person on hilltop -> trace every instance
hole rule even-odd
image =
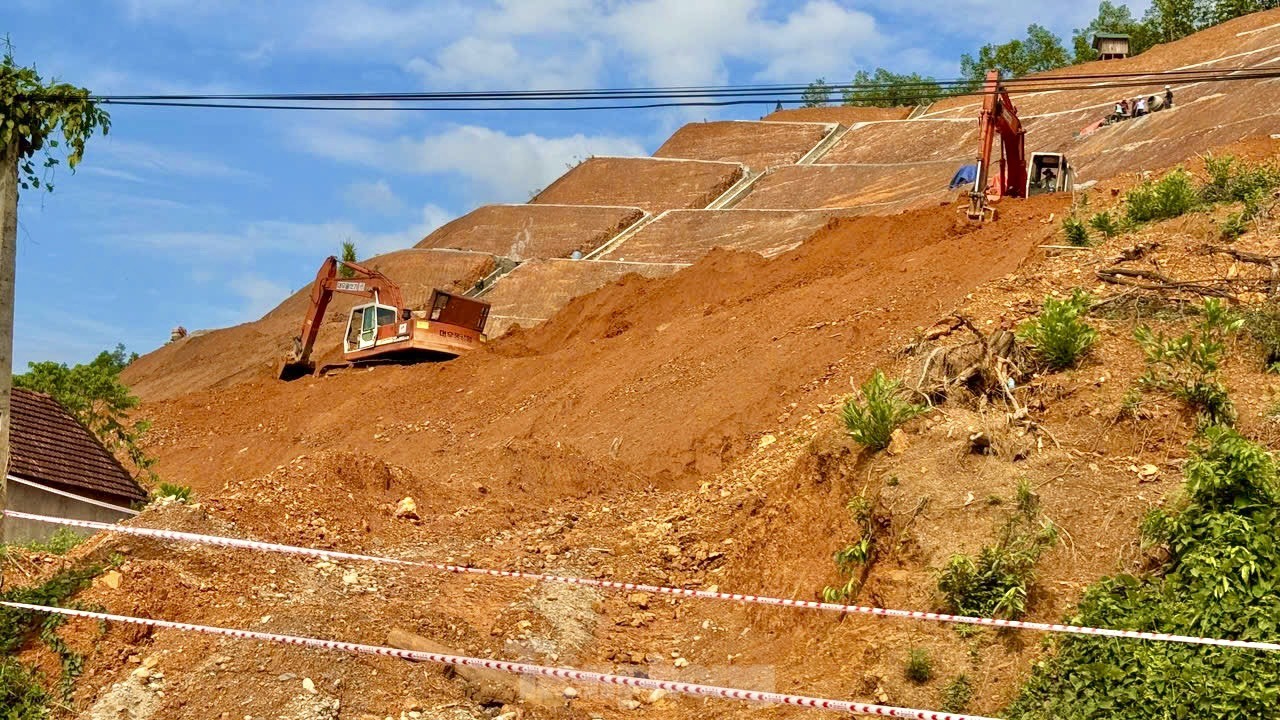
[[[1173,106],[1173,93],[1170,85],[1165,85],[1164,88],[1165,91],[1164,96],[1164,109],[1171,109]]]

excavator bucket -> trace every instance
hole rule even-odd
[[[285,381],[290,381],[314,374],[315,368],[314,362],[308,361],[294,361],[289,358],[285,358],[278,366],[277,375],[278,379]]]

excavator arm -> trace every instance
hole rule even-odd
[[[335,292],[373,299],[379,303],[401,309],[403,305],[402,294],[398,285],[376,270],[330,256],[322,264],[312,285],[309,309],[306,314],[299,335],[294,338],[291,352],[285,357],[278,370],[278,377],[283,380],[291,380],[314,372],[314,364],[310,357],[326,310]],[[338,269],[343,266],[351,270],[351,278],[338,278]]]
[[[995,212],[988,204],[1006,196],[1021,197],[1025,195],[1026,177],[1025,131],[1019,119],[1016,107],[1002,84],[999,70],[992,70],[987,73],[983,88],[984,101],[979,121],[980,145],[977,174],[974,185],[969,195],[970,201],[967,215],[974,220],[980,220]],[[990,178],[993,150],[997,136],[1000,140],[1002,152],[997,178]]]

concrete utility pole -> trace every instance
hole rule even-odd
[[[10,452],[10,428],[11,422],[10,403],[12,384],[14,307],[17,236],[18,168],[19,145],[16,138],[0,149],[0,543],[5,539],[5,524],[4,511],[7,507],[7,480]]]

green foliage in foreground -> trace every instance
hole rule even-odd
[[[1062,300],[1046,297],[1040,314],[1020,327],[1017,336],[1029,345],[1038,357],[1054,369],[1063,369],[1073,366],[1087,353],[1097,340],[1098,334],[1083,318],[1091,305],[1091,297],[1085,292],[1077,288],[1069,299]]]
[[[862,398],[849,397],[842,410],[842,417],[847,430],[856,442],[874,450],[882,449],[888,446],[894,429],[927,410],[924,406],[914,404],[904,398],[899,381],[889,381],[881,370],[876,370],[872,377],[860,387]]]
[[[1174,510],[1155,510],[1144,524],[1144,536],[1166,549],[1169,559],[1151,576],[1122,575],[1105,579],[1089,589],[1070,623],[1221,638],[1275,642],[1280,627],[1280,546],[1274,529],[1280,525],[1280,492],[1274,459],[1262,448],[1227,428],[1211,427],[1185,466],[1185,497]],[[1237,649],[1071,636],[1054,640],[1055,652],[1040,664],[1005,717],[1015,720],[1072,720],[1090,718],[1123,718],[1130,720],[1273,718],[1280,703],[1280,654]]]
[[[1148,180],[1128,192],[1125,197],[1125,205],[1126,219],[1133,224],[1175,218],[1193,210],[1200,204],[1201,200],[1199,193],[1190,174],[1180,168],[1169,173],[1158,180]]]

